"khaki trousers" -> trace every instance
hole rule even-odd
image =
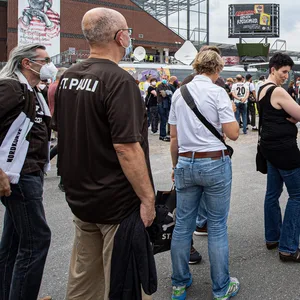
[[[114,237],[119,225],[115,225],[97,224],[84,222],[74,216],[75,232],[75,238],[71,257],[68,282],[67,289],[66,300],[109,300],[111,264],[111,258],[113,249]],[[148,296],[142,291],[143,296],[142,297],[143,300],[151,300],[153,296]]]

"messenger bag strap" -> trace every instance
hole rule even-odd
[[[213,135],[217,138],[226,146],[226,144],[223,137],[210,122],[207,121],[207,120],[201,113],[196,106],[195,102],[186,85],[182,85],[184,86],[181,86],[180,90],[183,98],[187,104],[195,114],[198,118]]]

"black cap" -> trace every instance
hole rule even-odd
[[[245,80],[248,80],[253,77],[252,76],[251,74],[247,74],[245,78],[247,79]]]

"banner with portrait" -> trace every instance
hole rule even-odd
[[[35,43],[39,43],[45,46],[50,57],[51,57],[60,53],[60,0],[18,0],[18,45],[23,45]]]

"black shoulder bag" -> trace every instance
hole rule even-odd
[[[259,119],[258,138],[257,148],[256,161],[256,170],[262,173],[263,174],[267,174],[267,161],[265,157],[264,157],[262,153],[260,144],[262,127],[263,123],[263,106],[261,105],[259,105],[259,101],[258,101],[259,109]],[[262,90],[265,86],[269,85],[273,85],[272,87],[268,88],[267,92],[266,90],[266,95],[272,96],[271,95],[273,91],[276,87],[276,85],[272,83],[268,83],[260,87],[258,92],[257,99],[259,100],[259,97]]]
[[[212,124],[208,122],[206,118],[202,115],[196,106],[195,102],[193,98],[187,88],[184,84],[180,89],[183,98],[187,104],[192,110],[198,118],[216,138],[218,138],[227,148],[230,158],[232,157],[234,151],[232,147],[226,144],[224,139],[223,137]]]

